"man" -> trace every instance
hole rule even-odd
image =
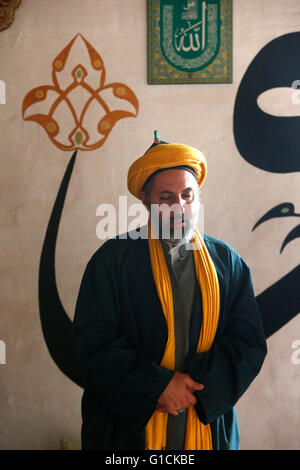
[[[86,375],[86,384],[82,402],[82,449],[163,449],[182,450],[239,449],[239,430],[234,406],[261,369],[266,353],[266,342],[254,295],[249,267],[237,253],[225,243],[199,232],[196,227],[199,208],[199,190],[206,176],[206,160],[200,151],[186,145],[161,142],[157,134],[155,142],[146,153],[131,165],[128,174],[128,187],[130,192],[142,201],[149,211],[148,226],[140,228],[140,238],[130,233],[106,241],[91,258],[84,273],[75,310],[74,325],[75,342],[79,360]]]

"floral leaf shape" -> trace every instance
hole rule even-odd
[[[126,85],[120,82],[105,84],[105,68],[102,58],[96,50],[81,34],[77,34],[52,61],[52,84],[36,87],[29,91],[24,98],[22,106],[22,116],[25,121],[34,121],[42,126],[54,145],[63,150],[93,150],[99,148],[105,141],[115,125],[120,119],[137,116],[139,107],[138,99],[132,90]],[[121,105],[116,109],[112,109],[105,100],[103,92],[107,93],[109,90]],[[70,119],[64,120],[67,111],[71,117],[72,127],[66,128],[65,121],[70,123]],[[75,47],[79,48],[81,61],[78,63],[78,53],[71,54]],[[90,128],[97,122],[97,136]],[[132,111],[128,111],[128,104],[124,109],[124,101],[129,103]],[[38,111],[33,112],[34,107],[38,107]],[[46,108],[39,112],[42,105]],[[26,112],[30,109],[31,115]]]

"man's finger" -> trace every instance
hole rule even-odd
[[[157,411],[164,413],[168,413],[167,409],[164,407],[160,405],[157,405],[156,410]]]
[[[187,383],[187,386],[194,390],[198,390],[199,391],[204,389],[204,385],[195,381],[191,379],[189,379]]]
[[[193,393],[190,393],[188,399],[189,397],[189,405],[193,405],[197,403],[196,397],[195,397]]]

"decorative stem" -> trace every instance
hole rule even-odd
[[[60,300],[56,284],[55,267],[55,253],[58,231],[66,195],[75,162],[77,149],[73,154],[67,167],[56,198],[49,221],[42,249],[39,270],[39,300],[40,316],[43,334],[49,351],[54,361],[59,368],[67,377],[78,385],[84,388],[84,375],[76,359],[73,341],[72,322],[68,316]]]

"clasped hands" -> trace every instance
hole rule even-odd
[[[187,408],[191,405],[194,405],[197,401],[194,395],[194,391],[199,391],[203,389],[204,385],[199,383],[195,381],[186,373],[182,373],[178,371],[175,371],[174,375],[169,383],[161,395],[158,400],[158,404],[156,410],[164,413],[168,413],[177,416],[179,411]]]

